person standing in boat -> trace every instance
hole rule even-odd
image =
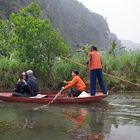
[[[91,96],[95,96],[96,92],[96,78],[98,78],[99,85],[103,94],[107,94],[107,91],[106,86],[103,80],[102,69],[102,62],[100,54],[98,52],[96,47],[95,46],[91,46],[91,50],[88,55],[88,59],[87,64],[89,66],[90,72],[90,88]]]
[[[26,73],[24,72],[22,72],[21,76],[17,82],[17,84],[13,91],[12,92],[13,97],[14,96],[21,97],[26,97],[30,96],[30,92],[29,89],[27,85],[26,78]]]
[[[76,69],[75,71],[72,71],[72,80],[70,81],[65,81],[64,79],[63,83],[68,84],[64,87],[62,87],[63,90],[70,89],[71,87],[71,91],[69,95],[74,97],[78,97],[84,90],[85,92],[86,86],[82,79],[80,78],[79,73]]]
[[[37,79],[34,75],[32,70],[27,70],[26,75],[27,73],[27,85],[30,91],[30,96],[36,96],[38,93],[38,83]]]

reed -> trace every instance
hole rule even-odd
[[[129,81],[136,83],[140,83],[140,52],[133,52],[127,53],[129,52],[116,56],[118,57],[113,57],[108,54],[104,54],[103,56],[103,60],[104,66],[103,68],[104,72],[108,73]],[[108,80],[108,85],[115,87],[121,88],[120,87],[125,89],[126,88],[135,88],[129,85],[125,85],[123,84],[119,81],[111,79],[111,80],[106,78],[107,82]]]
[[[43,65],[31,63],[29,64],[24,63],[17,60],[10,60],[6,58],[1,58],[0,61],[0,89],[3,90],[12,90],[15,85],[17,80],[22,72],[27,70],[28,69],[32,69],[38,79],[40,89],[60,89],[61,86],[63,86],[62,80],[70,80],[71,78],[71,71],[74,70],[79,70],[81,76],[85,81],[88,85],[89,83],[89,71],[84,67],[79,66],[75,64],[60,58],[61,59],[56,59],[56,60],[52,67],[51,72],[46,63],[43,64]],[[126,53],[119,55],[115,57],[111,56],[107,53],[103,54],[103,65],[104,63],[103,70],[104,72],[129,81],[136,83],[140,83],[140,53],[138,52],[133,52],[129,53]],[[124,83],[121,83],[121,81],[104,76],[105,80],[108,87],[114,89],[133,89],[138,88]],[[68,58],[74,62],[77,62],[83,65],[86,63],[85,58],[79,55],[78,56],[74,55],[73,55]]]

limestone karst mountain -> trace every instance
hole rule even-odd
[[[110,32],[108,25],[105,19],[101,15],[94,13],[90,11],[80,3],[78,1],[74,0],[36,0],[40,5],[42,9],[42,16],[43,18],[48,17],[54,27],[54,28],[58,28],[60,31],[60,33],[64,39],[70,46],[75,47],[80,45],[81,44],[88,44],[92,42],[93,42],[103,50],[110,47],[114,39],[118,46],[120,46],[120,41],[115,35]],[[28,5],[32,0],[0,0],[0,18],[3,19],[8,18],[9,14],[13,11],[17,11],[20,7]]]

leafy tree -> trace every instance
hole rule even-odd
[[[11,29],[12,28],[10,22],[7,20],[0,20],[0,57],[7,57],[9,58],[11,53],[13,50],[13,33]]]
[[[68,54],[69,50],[68,46],[65,44],[58,31],[53,29],[48,19],[42,19],[40,18],[41,10],[38,4],[32,2],[30,5],[20,10],[19,13],[13,13],[10,18],[10,21],[13,26],[13,30],[15,34],[14,39],[15,37],[15,44],[16,48],[14,52],[14,56],[19,58],[22,62],[26,62],[29,65],[39,70],[43,69],[44,72],[45,70],[47,74],[46,78],[50,80],[48,80],[48,83],[51,87],[51,83],[53,83],[53,79],[52,68],[57,57],[63,55],[63,56]]]
[[[62,39],[59,35],[58,32],[53,29],[48,19],[41,19],[40,16],[41,10],[38,4],[37,4],[33,2],[28,6],[20,10],[18,14],[14,13],[11,15],[11,21],[14,27],[14,31],[16,35],[17,39],[16,38],[17,53],[18,57],[23,61],[32,62],[36,64],[39,63],[39,64],[43,63],[43,64],[47,62],[47,64],[51,67],[52,64],[56,57],[57,56],[68,53],[68,46],[64,43]]]

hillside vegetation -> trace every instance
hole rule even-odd
[[[45,17],[49,18],[53,26],[53,27],[58,28],[66,43],[67,43],[74,48],[77,47],[82,44],[88,44],[93,43],[103,50],[110,47],[114,39],[117,45],[118,46],[122,45],[121,44],[116,35],[110,32],[108,25],[105,19],[101,15],[94,13],[90,11],[82,5],[82,4],[75,0],[35,0],[40,4],[42,11],[42,17],[45,18]],[[13,11],[17,12],[19,8],[27,5],[32,1],[30,0],[0,0],[0,18],[4,19],[9,17],[9,14]]]

